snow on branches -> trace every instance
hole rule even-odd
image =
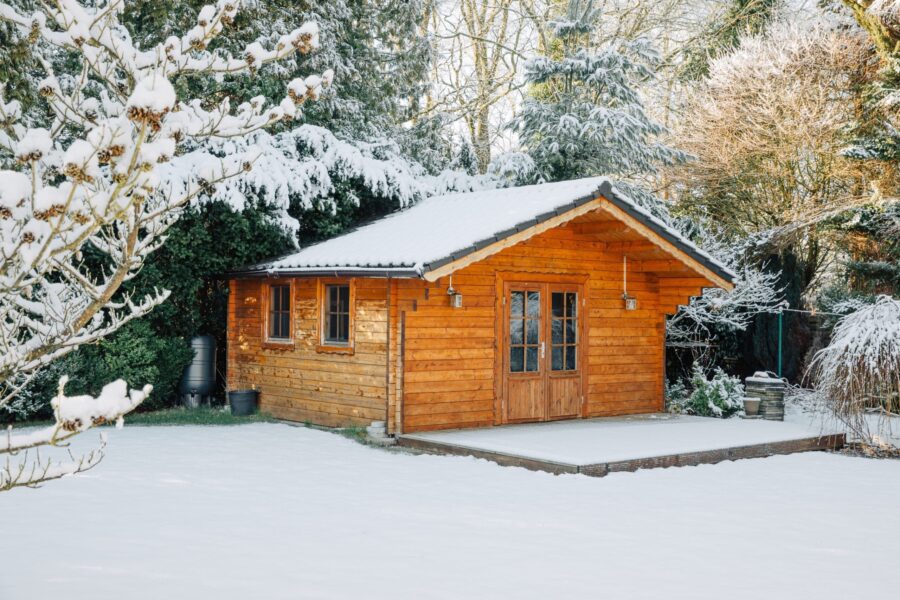
[[[39,483],[90,469],[102,459],[106,441],[103,435],[100,448],[88,454],[65,463],[42,460],[38,454],[34,460],[27,460],[29,452],[46,445],[55,446],[92,427],[113,422],[118,427],[123,426],[124,416],[140,404],[152,392],[152,386],[146,384],[142,390],[128,390],[124,380],[117,380],[105,386],[96,398],[86,395],[67,397],[63,391],[68,379],[64,376],[60,381],[58,395],[51,400],[55,421],[53,425],[25,434],[13,435],[11,425],[7,431],[6,436],[0,439],[0,454],[13,455],[25,451],[24,459],[13,464],[8,457],[4,465],[0,466],[0,492],[16,487],[33,486]]]
[[[428,196],[457,191],[465,192],[496,187],[504,182],[492,175],[470,175],[463,171],[449,169],[432,176],[419,164],[404,157],[396,145],[388,141],[380,142],[343,141],[326,128],[306,124],[275,134],[261,131],[240,139],[205,144],[211,155],[223,155],[255,149],[261,152],[252,172],[241,178],[223,182],[210,196],[210,200],[224,202],[236,210],[241,210],[252,201],[261,201],[275,210],[276,219],[286,231],[296,232],[299,222],[287,213],[289,208],[296,201],[304,210],[321,205],[334,210],[334,191],[342,181],[359,182],[371,195],[394,200],[398,207],[406,207]],[[205,163],[194,158],[189,161],[177,156],[166,168],[198,172],[205,168]]]
[[[701,229],[701,247],[726,263],[735,273],[734,288],[730,291],[716,288],[705,290],[702,296],[692,298],[688,304],[681,306],[678,312],[667,321],[667,344],[674,346],[709,339],[719,333],[744,330],[758,314],[779,312],[783,304],[782,288],[778,284],[780,273],[769,271],[747,262],[744,258],[748,254],[744,248],[727,245],[707,231]]]
[[[201,148],[207,141],[240,140],[279,120],[300,118],[304,102],[316,99],[333,78],[330,71],[287,82],[284,100],[271,107],[260,97],[232,109],[227,98],[179,99],[171,80],[180,74],[213,75],[253,73],[269,63],[300,53],[309,53],[318,47],[318,26],[310,22],[281,37],[269,48],[252,43],[238,57],[209,46],[235,18],[241,0],[221,0],[200,10],[194,27],[181,37],[171,37],[150,49],[140,49],[120,20],[124,0],[100,2],[57,1],[41,4],[43,11],[27,15],[0,1],[0,20],[12,25],[31,43],[45,77],[36,85],[49,110],[50,119],[39,128],[23,123],[21,106],[0,92],[0,334],[0,405],[8,401],[38,369],[83,344],[99,340],[166,299],[166,290],[140,299],[117,293],[121,285],[137,273],[146,257],[163,243],[165,233],[191,198],[251,169],[261,151],[253,146],[215,158]],[[172,168],[200,164],[202,168]]]
[[[896,417],[900,411],[900,301],[888,296],[879,296],[874,303],[841,318],[833,330],[830,344],[815,354],[808,371],[816,386],[818,394],[836,417],[843,422],[865,443],[877,444],[877,437],[889,422],[887,417]]]

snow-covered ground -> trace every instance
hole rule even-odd
[[[275,424],[232,427],[131,427],[111,432],[109,457],[94,471],[37,489],[0,494],[0,599],[29,600],[38,598],[101,599],[496,598],[838,598],[891,597],[896,591],[895,564],[900,548],[900,462],[811,453],[693,467],[613,474],[604,478],[538,473],[470,458],[403,455],[370,448],[330,433]]]

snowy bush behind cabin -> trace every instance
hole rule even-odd
[[[695,364],[689,381],[691,390],[689,394],[683,382],[677,382],[667,385],[667,392],[670,405],[669,409],[675,412],[708,417],[727,418],[735,415],[743,411],[743,401],[745,390],[739,378],[727,374],[720,368],[716,368],[709,379],[700,365]]]

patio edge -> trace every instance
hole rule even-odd
[[[402,435],[397,437],[398,445],[434,454],[469,456],[485,459],[503,466],[512,466],[556,474],[579,473],[594,477],[601,477],[614,472],[632,472],[643,469],[693,466],[745,459],[814,451],[837,450],[846,444],[846,434],[829,434],[819,436],[717,449],[580,465],[552,461],[495,451],[472,448],[465,446]]]

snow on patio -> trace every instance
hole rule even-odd
[[[9,600],[60,597],[72,599],[391,598],[798,598],[886,597],[896,586],[891,575],[900,546],[896,500],[900,495],[900,461],[872,460],[825,453],[810,453],[692,467],[612,474],[604,478],[550,474],[503,467],[475,458],[400,454],[366,447],[331,433],[277,424],[259,424],[236,427],[131,427],[111,432],[110,455],[95,471],[36,489],[0,494],[3,523],[0,548],[0,599]]]
[[[528,458],[574,465],[584,465],[629,460],[809,438],[840,431],[836,426],[824,430],[802,415],[787,422],[738,419],[718,419],[661,413],[626,417],[561,421],[499,427],[409,434],[408,438]]]

